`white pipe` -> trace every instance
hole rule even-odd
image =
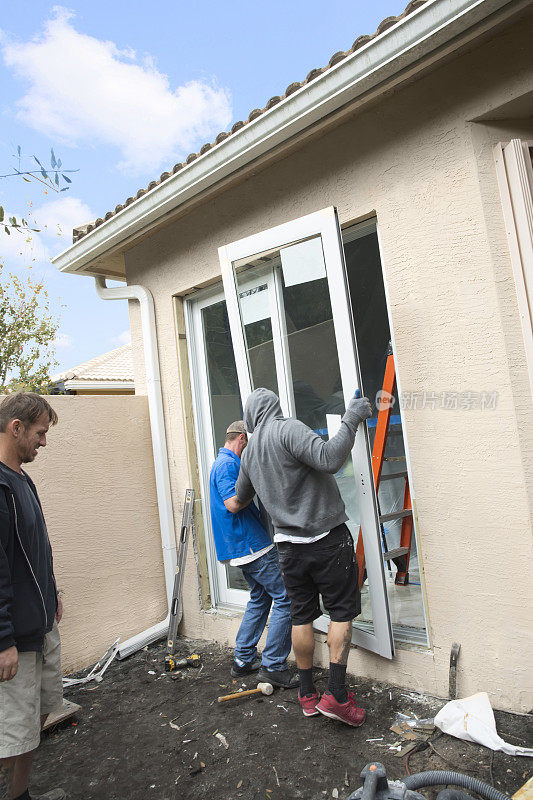
[[[114,288],[107,288],[105,278],[95,276],[96,292],[100,298],[106,300],[121,299],[136,300],[140,303],[142,332],[150,423],[153,451],[156,487],[168,607],[170,610],[177,563],[176,556],[176,543],[164,420],[156,331],[154,301],[150,291],[139,285],[122,286]],[[163,637],[168,630],[169,622],[169,613],[166,618],[160,622],[120,644],[118,651],[118,658],[124,658],[145,646]]]

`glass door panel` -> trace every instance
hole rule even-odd
[[[377,419],[378,394],[382,388],[391,333],[376,226],[374,222],[356,226],[342,232],[349,291],[357,339],[363,389],[374,405],[374,417],[367,422],[371,448],[373,448]],[[415,522],[411,545],[407,583],[396,583],[397,567],[395,561],[385,561],[385,577],[394,639],[422,645],[427,645],[427,629]],[[389,479],[385,476],[405,472],[408,466],[398,394],[395,390],[378,498],[379,511],[383,516],[403,509],[405,477]],[[392,519],[381,523],[381,542],[383,551],[392,551],[400,546],[402,519]],[[362,586],[362,607],[361,622],[371,621],[371,607],[368,595],[368,579]]]
[[[279,390],[274,349],[273,318],[275,311],[272,276],[263,266],[250,266],[243,275],[243,279],[239,285],[239,305],[241,310],[242,322],[251,379],[254,387],[262,386],[278,394]]]
[[[211,409],[210,419],[213,441],[213,457],[219,450],[225,443],[225,433],[229,423],[242,417],[242,413],[236,368],[231,341],[226,304],[223,299],[201,308],[203,341],[205,346],[206,371],[208,383],[208,391]]]
[[[267,375],[273,388],[274,371],[284,414],[298,418],[324,438],[334,434],[348,401],[360,385],[356,345],[347,291],[339,229],[334,209],[327,209],[220,249],[224,286],[243,402],[253,389],[266,385],[259,379],[262,360],[259,349],[266,346]],[[348,525],[355,539],[362,525],[369,583],[365,589],[368,596],[367,610],[363,625],[355,621],[353,641],[386,657],[392,657],[393,647],[385,588],[376,499],[373,489],[367,426],[360,426],[352,455],[336,477],[349,517]],[[271,323],[263,329],[264,342],[256,342],[249,329],[250,324],[257,324],[259,317]],[[324,617],[317,621],[317,628],[326,629],[329,621]],[[251,286],[257,287],[255,293],[249,294]],[[263,298],[249,299],[263,292]]]
[[[242,408],[226,304],[222,290],[205,292],[193,301],[188,302],[187,324],[192,385],[196,423],[204,521],[207,537],[210,566],[211,589],[213,597],[225,603],[241,606],[247,602],[249,589],[240,569],[217,561],[212,538],[209,499],[209,475],[211,467],[220,447],[224,445],[226,429],[231,422],[242,418]]]

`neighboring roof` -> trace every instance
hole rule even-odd
[[[51,379],[52,383],[75,381],[80,382],[116,382],[120,384],[132,384],[134,380],[132,353],[130,344],[126,344],[91,360],[55,375]]]
[[[351,54],[426,3],[429,0],[411,0],[400,15],[387,17],[378,26],[375,32],[370,35],[360,35],[354,42],[351,48],[346,51],[339,51],[333,54],[326,66],[312,69],[304,80],[290,83],[282,96],[274,96],[269,99],[264,108],[256,108],[252,110],[246,121],[238,121],[234,123],[229,132],[224,131],[218,134],[213,143],[205,143],[197,153],[191,153],[184,162],[175,164],[170,171],[163,172],[157,180],[152,180],[146,188],[140,188],[135,195],[127,198],[124,203],[117,205],[114,210],[110,210],[102,217],[73,229],[73,242],[76,242],[95,228],[99,226],[139,198],[152,190],[178,172],[186,168],[201,155],[205,154],[213,147],[239,131],[245,126],[257,118],[305,85],[311,82],[346,58]]]

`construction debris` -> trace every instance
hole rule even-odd
[[[84,677],[78,678],[63,678],[63,687],[65,688],[87,683],[92,680],[100,683],[105,672],[118,653],[120,638],[117,638],[104,654],[100,660],[96,663]]]
[[[480,744],[495,751],[501,751],[511,755],[533,757],[533,747],[522,747],[505,742],[497,733],[494,715],[487,692],[479,692],[467,698],[448,702],[438,713],[435,718],[435,725],[445,733],[460,739]]]
[[[229,745],[226,738],[222,733],[216,732],[214,735],[220,742],[224,747],[225,749],[229,749]]]
[[[71,702],[63,698],[63,705],[59,710],[49,714],[43,727],[43,731],[49,729],[62,722],[81,710],[81,706],[76,703]]]

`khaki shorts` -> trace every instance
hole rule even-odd
[[[0,683],[0,759],[23,754],[37,748],[40,741],[41,715],[46,715],[61,708],[63,700],[60,638],[57,622],[44,639],[43,652],[19,652],[18,672],[14,678]]]

